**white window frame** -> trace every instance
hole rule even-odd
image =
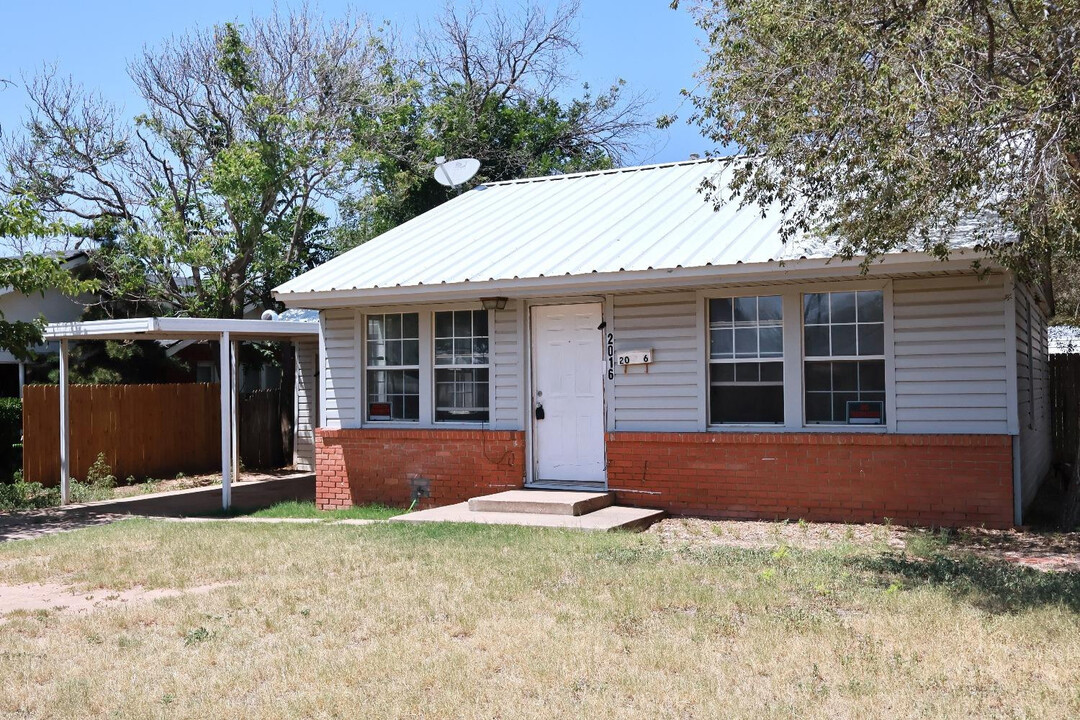
[[[709,297],[705,299],[706,366],[705,389],[706,387],[705,410],[709,427],[724,428],[748,427],[765,429],[780,428],[786,424],[787,378],[784,369],[785,358],[787,351],[787,339],[784,330],[787,315],[783,293],[771,291],[767,288],[758,288],[756,293],[724,294]],[[739,358],[733,349],[733,358],[716,359],[712,358],[712,319],[709,305],[712,300],[725,299],[735,300],[748,297],[779,297],[781,302],[781,319],[779,327],[781,328],[782,352],[780,357],[760,357],[760,351],[757,357]],[[734,365],[738,363],[779,364],[782,369],[780,382],[739,383],[735,381],[732,385],[780,386],[783,391],[785,407],[785,419],[778,423],[760,422],[736,423],[724,423],[715,421],[712,416],[711,400],[712,390],[712,369],[714,365],[730,364]],[[760,319],[754,329],[761,329]]]
[[[355,427],[398,429],[469,429],[492,428],[495,411],[494,402],[495,312],[488,310],[489,344],[489,418],[488,422],[474,421],[435,421],[434,396],[434,312],[465,310],[483,310],[482,303],[476,302],[438,303],[419,305],[393,305],[358,308],[356,312],[355,351],[357,374],[355,394],[356,414]],[[392,420],[388,421],[367,420],[367,316],[410,312],[419,314],[419,342],[420,372],[419,421]]]
[[[431,364],[432,368],[431,391],[431,418],[433,423],[439,427],[453,426],[455,425],[477,427],[491,424],[493,413],[493,352],[494,320],[493,311],[486,311],[481,308],[473,307],[471,308],[455,308],[451,309],[437,308],[431,310]],[[435,314],[446,312],[478,312],[487,314],[487,336],[488,342],[487,363],[463,365],[453,364],[437,365],[435,354],[436,327]],[[436,397],[436,386],[435,373],[439,370],[476,370],[485,368],[488,372],[487,386],[488,391],[487,420],[439,420],[437,416]],[[472,334],[472,338],[478,337]]]
[[[800,307],[799,320],[802,343],[801,363],[804,380],[804,387],[801,400],[804,426],[815,429],[822,426],[849,428],[856,427],[844,422],[811,422],[806,419],[805,384],[805,372],[806,364],[816,362],[825,363],[844,362],[882,361],[885,369],[883,391],[887,399],[890,385],[886,352],[890,344],[886,329],[885,290],[876,288],[850,288],[850,289],[804,290],[800,295]],[[882,292],[882,323],[883,345],[881,354],[867,355],[843,355],[811,356],[807,355],[805,346],[806,328],[804,305],[805,297],[812,294],[844,293],[847,292]],[[885,422],[871,427],[887,427],[889,417],[886,400],[883,404],[883,409],[886,413]],[[859,322],[837,324],[854,326],[857,335]],[[831,329],[833,325],[830,315],[830,322],[823,326]],[[830,390],[830,398],[834,391]]]
[[[359,359],[361,380],[358,384],[362,387],[360,407],[360,422],[376,426],[403,426],[416,427],[423,419],[423,344],[424,329],[421,319],[423,313],[415,309],[396,309],[392,310],[371,311],[363,314],[359,323],[362,334],[362,352]],[[368,334],[368,319],[382,316],[417,314],[417,334],[418,352],[416,365],[383,365],[373,366],[368,364],[369,339]],[[416,420],[401,419],[385,420],[373,420],[368,415],[369,404],[368,393],[368,372],[373,371],[403,371],[416,370],[418,374],[418,415]]]
[[[895,344],[894,340],[893,287],[891,278],[854,280],[797,282],[789,284],[763,284],[704,289],[697,292],[698,326],[697,336],[701,339],[699,369],[699,382],[702,389],[699,411],[700,430],[711,432],[745,432],[860,433],[879,434],[896,432]],[[881,290],[884,298],[885,372],[885,403],[886,421],[884,425],[810,424],[805,423],[803,373],[804,349],[803,316],[803,294],[818,292],[841,292],[853,290]],[[773,295],[781,295],[783,311],[784,424],[712,424],[708,409],[709,367],[708,301],[715,298]]]

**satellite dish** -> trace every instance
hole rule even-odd
[[[480,167],[480,162],[473,158],[466,158],[449,161],[441,156],[436,158],[437,166],[434,173],[435,180],[445,186],[453,188],[468,181],[476,174]]]

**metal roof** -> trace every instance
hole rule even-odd
[[[830,243],[809,234],[784,243],[779,232],[782,218],[778,208],[741,207],[736,199],[715,207],[703,190],[704,180],[725,188],[733,172],[730,158],[635,167],[499,182],[479,186],[274,289],[284,303],[323,308],[345,300],[431,299],[482,293],[511,294],[563,291],[593,291],[619,283],[642,288],[670,287],[675,283],[715,282],[718,275],[774,275],[779,271],[811,275],[826,267],[834,275],[856,273],[861,259],[842,261],[833,257]],[[920,252],[902,252],[879,258],[880,272],[904,264],[914,267],[935,261]],[[954,244],[961,256],[966,232],[957,232]],[[970,268],[970,260],[946,264]],[[937,272],[949,269],[937,262]]]
[[[231,319],[151,317],[124,319],[53,323],[46,325],[43,334],[45,340],[50,341],[65,339],[127,340],[152,339],[216,339],[224,332],[229,332],[234,339],[261,340],[315,338],[319,332],[319,325],[311,322],[297,321],[274,321]]]
[[[279,294],[484,282],[498,280],[756,263],[800,257],[827,257],[796,245],[785,247],[778,233],[780,215],[730,202],[716,210],[701,189],[704,179],[730,173],[730,163],[704,160],[491,183],[469,191],[276,288]]]

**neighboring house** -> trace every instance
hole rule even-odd
[[[946,263],[917,252],[890,254],[861,275],[858,261],[832,260],[817,247],[781,243],[776,216],[730,202],[716,211],[700,192],[702,180],[721,171],[721,163],[702,161],[494,183],[476,188],[277,288],[277,297],[289,306],[317,308],[322,312],[321,429],[317,431],[317,501],[322,508],[365,502],[404,502],[420,487],[439,505],[512,487],[608,489],[623,503],[707,516],[1008,526],[1018,521],[1050,467],[1046,313],[1039,294],[1002,269],[980,276],[962,250]]]
[[[1080,353],[1080,327],[1068,326],[1051,326],[1048,331],[1049,339],[1049,350],[1050,354],[1073,354]]]
[[[30,322],[43,316],[48,322],[66,322],[80,320],[87,304],[93,301],[93,296],[71,297],[56,290],[47,290],[43,294],[35,293],[27,295],[8,287],[0,290],[0,311],[7,322],[25,321]],[[0,350],[0,397],[21,397],[25,368],[25,364],[8,351]],[[65,256],[64,268],[71,270],[86,264],[88,260],[86,252],[76,251]],[[42,354],[56,354],[58,343],[47,343],[33,349]]]

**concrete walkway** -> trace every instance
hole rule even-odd
[[[0,513],[0,541],[26,539],[110,523],[128,517],[172,517],[213,516],[221,513],[221,486],[215,486],[156,493],[106,501],[31,511]],[[233,508],[244,511],[252,511],[290,500],[313,500],[315,488],[314,475],[310,473],[300,473],[275,479],[233,483]]]

